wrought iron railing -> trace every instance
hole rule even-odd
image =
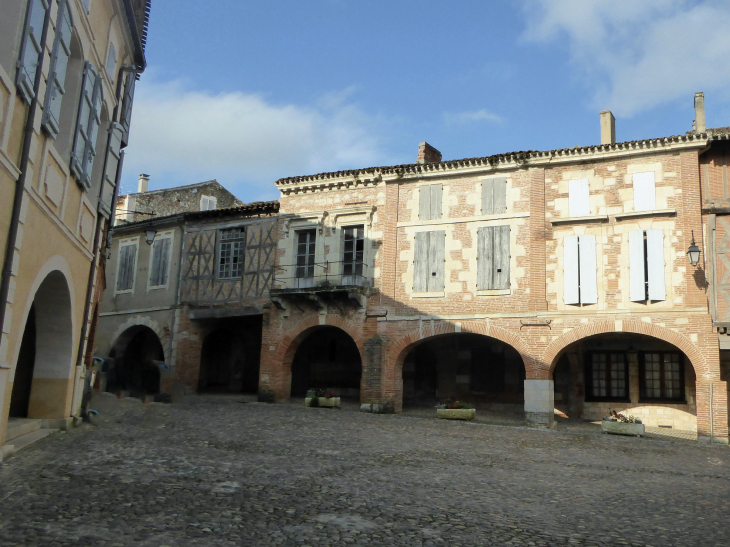
[[[360,262],[342,261],[325,261],[304,265],[291,264],[277,267],[275,275],[275,286],[281,289],[303,289],[318,288],[322,289],[342,287],[371,287],[371,278],[365,274],[368,270],[368,265]]]

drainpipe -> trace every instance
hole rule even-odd
[[[12,269],[17,239],[20,214],[24,195],[27,171],[36,115],[38,108],[38,97],[43,74],[43,62],[45,58],[45,53],[51,10],[50,8],[46,10],[41,37],[41,63],[36,71],[33,90],[35,95],[31,101],[24,130],[23,143],[19,167],[20,175],[17,179],[6,249],[2,272],[2,278],[0,282],[0,338],[2,337],[10,283],[12,276]]]

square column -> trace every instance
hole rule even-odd
[[[524,380],[524,400],[525,422],[528,427],[533,427],[549,429],[554,428],[554,384],[553,380]]]

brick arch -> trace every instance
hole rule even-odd
[[[594,322],[571,330],[565,333],[549,344],[545,350],[539,364],[540,371],[548,377],[552,374],[558,358],[564,349],[571,344],[582,339],[599,334],[610,333],[626,333],[639,334],[662,340],[672,344],[684,352],[691,362],[698,378],[708,371],[706,360],[699,348],[687,337],[664,327],[638,320],[622,320],[620,329],[617,329],[616,321],[610,320],[604,320]]]

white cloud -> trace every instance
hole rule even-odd
[[[730,76],[730,3],[705,0],[654,0],[648,1],[626,0],[596,1],[588,0],[525,0],[523,8],[528,23],[523,37],[526,41],[544,43],[567,37],[571,59],[591,90],[595,107],[612,109],[617,115],[630,116],[641,111],[682,98],[689,102],[695,91],[713,92],[723,98],[727,98]]]
[[[313,105],[274,104],[260,95],[238,92],[217,94],[189,89],[181,81],[165,82],[156,81],[153,74],[146,74],[138,85],[135,100],[130,141],[125,162],[125,181],[129,184],[141,171],[152,175],[152,187],[157,187],[154,182],[164,180],[164,186],[191,183],[215,178],[244,200],[277,197],[272,182],[281,177],[372,165],[387,161],[382,140],[387,127],[383,121],[367,114],[350,102],[354,87],[325,96]]]
[[[503,118],[484,109],[481,109],[476,111],[469,111],[457,113],[445,112],[443,116],[445,123],[451,125],[462,125],[470,123],[486,121],[487,122],[501,123]]]

